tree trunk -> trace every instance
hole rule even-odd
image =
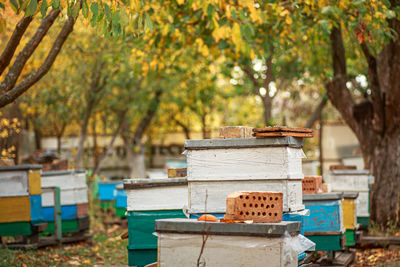
[[[153,118],[156,114],[160,103],[163,91],[159,89],[155,93],[154,97],[150,100],[149,106],[143,118],[141,119],[136,128],[132,139],[130,139],[126,133],[129,132],[129,127],[127,123],[123,123],[124,130],[122,135],[127,153],[128,162],[130,163],[130,178],[143,178],[147,176],[146,173],[145,158],[146,146],[142,143],[142,139],[145,132],[150,125]]]
[[[365,42],[360,44],[368,65],[368,78],[371,94],[362,102],[356,103],[346,85],[347,79],[345,53],[340,26],[333,27],[330,36],[332,51],[332,58],[334,78],[326,84],[327,93],[330,101],[341,114],[343,118],[356,135],[362,151],[366,168],[370,169],[375,178],[375,183],[371,186],[370,211],[372,220],[382,226],[387,227],[400,225],[400,133],[400,54],[400,20],[392,19],[389,24],[397,34],[396,38],[387,43],[376,57],[371,54]],[[399,4],[393,3],[392,8],[397,8]]]
[[[376,140],[364,140],[362,148],[364,157],[375,178],[375,182],[371,187],[371,204],[370,206],[371,216],[377,224],[390,227],[389,222],[396,226],[400,224],[400,151],[400,135],[397,130],[397,133],[383,138],[373,138]],[[373,145],[373,149],[369,148]]]
[[[264,109],[263,112],[263,117],[265,125],[268,126],[272,125],[272,98],[268,95],[268,91],[267,94],[265,96],[261,96]]]
[[[32,119],[33,128],[34,132],[35,146],[36,150],[41,150],[42,148],[41,143],[42,133],[39,125],[34,121],[36,119]]]
[[[75,168],[78,169],[82,168],[82,160],[84,149],[84,143],[86,139],[87,135],[87,130],[88,124],[92,111],[93,108],[91,103],[89,102],[87,105],[84,115],[83,122],[82,120],[80,135],[79,134],[78,151],[75,160]]]

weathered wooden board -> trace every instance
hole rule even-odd
[[[313,134],[311,133],[307,133],[289,132],[257,132],[252,135],[258,138],[271,137],[290,136],[302,138],[309,138],[313,137]]]
[[[22,171],[24,170],[19,171],[15,170],[17,171],[8,171],[0,172],[0,197],[23,196],[28,196],[29,194],[28,177],[27,171]]]
[[[139,211],[162,210],[178,210],[184,208],[184,206],[187,206],[188,198],[188,189],[187,185],[178,185],[174,186],[164,186],[145,188],[141,188],[133,190],[127,189],[127,211]]]
[[[66,189],[68,189],[81,188],[86,186],[86,176],[85,172],[65,171],[52,171],[50,172],[43,172],[41,182],[43,187],[51,187],[55,186],[60,187],[61,190]]]
[[[290,249],[290,244],[282,238],[250,237],[246,236],[235,236],[209,235],[205,248],[202,255],[202,261],[209,266],[219,266],[223,267],[240,266],[268,266],[272,267],[291,266],[298,266],[296,251]],[[201,234],[188,234],[160,233],[158,241],[158,262],[160,267],[169,266],[196,266],[199,255],[203,242],[203,238]]]
[[[198,181],[189,181],[189,213],[225,213],[226,209],[226,198],[232,193],[238,191],[266,191],[283,192],[283,212],[304,210],[304,206],[302,203],[302,186],[301,179],[297,180],[262,180],[258,179],[256,180],[244,180],[240,181],[236,180],[224,180],[212,181],[208,180]]]
[[[73,205],[83,203],[88,203],[88,192],[87,187],[82,187],[84,188],[66,189],[62,189],[60,193],[61,203],[62,206],[69,205]],[[43,192],[42,197],[42,206],[45,207],[54,206],[54,197],[53,192]]]
[[[225,180],[274,179],[302,179],[304,176],[302,172],[302,160],[305,156],[301,148],[281,147],[258,147],[256,148],[243,148],[192,150],[187,151],[188,172],[187,175],[188,181],[217,180]]]
[[[254,127],[253,132],[259,133],[257,132],[291,132],[308,133],[312,133],[313,131],[312,129],[308,128],[295,128],[284,126],[272,126],[270,127],[259,128],[255,128]]]
[[[30,195],[39,195],[42,193],[41,186],[41,172],[37,170],[32,171],[31,169],[29,172],[28,170],[28,177],[29,191]]]
[[[19,222],[27,222],[31,221],[30,200],[30,196],[22,196],[20,197],[4,197],[0,198],[0,223]]]

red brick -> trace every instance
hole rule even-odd
[[[225,127],[220,127],[219,132],[219,137],[224,139],[229,138],[253,138],[252,133],[253,127],[239,126],[223,126]]]
[[[320,176],[310,176],[308,177],[304,177],[304,179],[302,181],[302,190],[303,194],[312,194],[321,193],[322,191],[322,177]]]
[[[226,213],[224,218],[227,220],[252,220],[256,223],[265,223],[280,222],[282,221],[283,207],[283,193],[277,192],[251,191],[253,192],[235,192],[229,195],[226,201]]]

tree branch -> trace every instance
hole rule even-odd
[[[328,99],[326,96],[322,96],[322,99],[316,108],[313,112],[311,116],[307,122],[305,126],[305,128],[312,128],[314,124],[317,120],[321,119],[322,111],[326,104]]]
[[[27,17],[23,17],[17,24],[8,42],[6,47],[0,57],[0,75],[2,74],[5,69],[10,63],[13,56],[19,44],[21,39],[32,20],[34,18],[31,16]]]
[[[3,81],[0,85],[0,92],[6,92],[11,90],[15,85],[27,61],[31,56],[38,46],[60,13],[60,11],[52,10],[43,20],[33,37],[30,40],[16,58],[13,64],[10,68],[6,76]]]
[[[38,81],[49,71],[60,51],[62,47],[69,35],[72,31],[76,20],[72,16],[67,19],[64,25],[56,39],[44,62],[39,68],[39,69],[33,72],[24,80],[19,84],[10,90],[0,96],[0,108],[14,101],[18,97],[26,91],[34,84]]]
[[[161,96],[163,91],[159,89],[155,93],[155,95],[151,101],[148,108],[146,113],[137,126],[135,132],[133,139],[136,145],[139,145],[141,139],[143,135],[157,111],[161,98]]]
[[[247,75],[253,84],[253,92],[256,94],[261,96],[259,90],[260,86],[261,87],[256,79],[255,80],[254,73],[251,67],[247,65],[244,65],[242,69]]]

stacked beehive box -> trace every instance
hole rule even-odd
[[[114,192],[115,192],[115,205],[116,213],[115,211],[116,216],[123,218],[126,218],[127,202],[127,194],[125,189],[124,188],[122,183],[117,185]]]
[[[42,201],[41,178],[41,165],[20,165],[18,166],[0,167],[0,236],[13,236],[20,235],[27,236],[37,234],[38,228],[34,226],[43,223],[41,201]]]
[[[361,227],[368,228],[369,224],[369,185],[373,182],[373,178],[368,170],[331,170],[329,180],[333,192],[344,192],[349,193],[351,192],[359,194],[356,200],[356,204],[357,208],[356,210],[357,220]]]
[[[128,262],[129,266],[143,266],[151,263],[157,261],[157,238],[153,234],[155,230],[155,220],[167,218],[184,218],[183,208],[187,205],[187,183],[186,178],[169,178],[167,179],[130,179],[124,180],[124,186],[127,196],[127,210],[129,238],[128,253]]]
[[[189,189],[189,204],[188,211],[193,219],[204,213],[211,213],[222,217],[226,210],[226,199],[231,192],[242,191],[274,191],[283,193],[283,212],[294,212],[303,210],[302,197],[302,159],[304,155],[302,148],[302,139],[290,136],[260,139],[256,138],[185,140],[188,167],[187,174]]]
[[[78,232],[89,228],[88,201],[88,188],[86,182],[86,171],[52,171],[50,172],[43,172],[41,182],[43,188],[54,187],[60,187],[60,202],[61,208],[62,230],[63,233],[67,233]],[[47,232],[52,233],[54,232],[54,209],[55,205],[53,192],[47,191],[43,193],[42,203],[44,220],[48,222],[48,227]]]

